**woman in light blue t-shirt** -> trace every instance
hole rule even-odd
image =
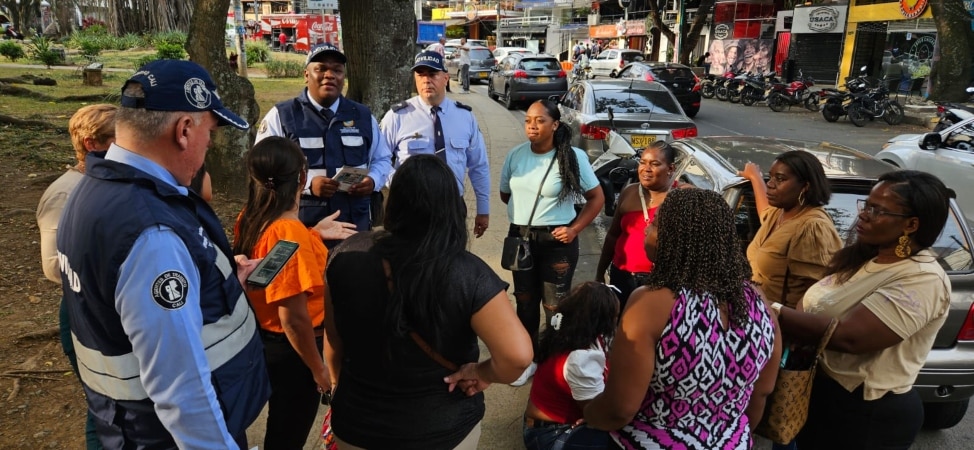
[[[539,307],[543,304],[547,323],[561,299],[569,293],[579,253],[578,235],[599,213],[604,203],[603,192],[584,152],[571,146],[571,129],[560,122],[560,113],[555,102],[540,100],[530,105],[525,118],[525,131],[529,141],[514,147],[507,156],[501,173],[500,190],[501,201],[506,202],[510,224],[509,237],[530,233],[534,267],[530,270],[513,272],[514,289],[518,317],[531,336],[535,354],[538,355]],[[532,364],[512,386],[522,386],[536,369],[536,364]],[[574,205],[584,199],[584,205],[577,217]]]

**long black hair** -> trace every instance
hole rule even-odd
[[[610,340],[615,331],[620,305],[616,294],[605,284],[594,282],[586,282],[575,287],[571,292],[557,307],[556,314],[561,314],[560,325],[556,331],[555,326],[549,326],[542,332],[539,342],[538,362],[542,362],[547,358],[563,352],[589,348],[601,335]]]
[[[675,293],[685,289],[697,294],[709,294],[719,302],[729,304],[729,317],[734,325],[741,326],[746,323],[749,309],[744,291],[745,285],[752,276],[751,268],[742,251],[732,211],[723,198],[715,192],[703,189],[677,189],[671,191],[659,208],[654,220],[657,226],[657,255],[653,269],[647,281],[648,286],[658,288],[666,287]]]
[[[932,246],[940,235],[948,218],[949,200],[955,197],[954,191],[946,187],[940,179],[928,173],[914,170],[900,170],[882,174],[877,181],[890,183],[890,190],[897,195],[897,203],[905,209],[906,213],[919,219],[918,229],[909,237],[922,249]],[[879,247],[862,243],[852,234],[848,245],[834,254],[826,271],[827,275],[836,274],[840,283],[848,281],[865,263],[879,255]]]
[[[421,331],[434,347],[441,343],[439,329],[448,320],[439,301],[449,295],[451,268],[457,256],[465,251],[468,239],[465,218],[466,214],[453,173],[440,158],[432,155],[416,155],[407,159],[395,173],[390,186],[383,225],[385,230],[377,235],[374,250],[391,265],[393,291],[384,315],[387,329],[392,329],[395,336],[403,336],[411,330]]]
[[[307,164],[305,156],[297,144],[286,138],[273,136],[259,142],[245,155],[245,163],[248,170],[248,198],[238,218],[236,238],[233,245],[234,254],[250,255],[256,242],[265,228],[295,206],[297,193],[303,187],[307,173]]]
[[[808,151],[794,150],[780,154],[775,160],[789,167],[795,176],[803,183],[807,182],[809,186],[803,197],[804,204],[812,207],[823,206],[829,203],[831,195],[830,185],[820,161]]]
[[[584,197],[585,192],[581,185],[579,164],[574,150],[571,145],[572,131],[567,125],[561,122],[561,115],[556,103],[549,100],[539,100],[535,103],[541,104],[551,118],[560,123],[554,131],[553,141],[555,148],[555,154],[559,167],[559,173],[563,186],[558,198],[559,202],[569,200],[575,202],[581,201]]]

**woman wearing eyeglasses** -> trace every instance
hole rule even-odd
[[[793,338],[808,343],[818,343],[832,318],[840,320],[818,367],[819,371],[813,387],[808,420],[797,439],[799,448],[828,448],[840,443],[843,448],[875,449],[905,449],[911,446],[923,421],[923,405],[912,385],[948,312],[951,288],[948,278],[929,248],[941,233],[948,217],[949,201],[955,195],[937,177],[923,172],[907,170],[891,172],[881,176],[865,201],[860,201],[854,241],[834,255],[827,269],[827,276],[808,289],[797,311],[776,303],[772,305],[783,331]]]

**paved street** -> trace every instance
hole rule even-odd
[[[912,125],[888,126],[884,122],[872,123],[859,129],[843,118],[838,123],[826,123],[820,114],[796,108],[782,113],[775,113],[762,104],[749,107],[705,99],[701,111],[695,120],[701,135],[736,135],[749,134],[807,139],[825,139],[853,147],[874,155],[888,138],[903,133],[921,133],[925,129]],[[486,85],[472,85],[470,95],[457,94],[456,83],[450,97],[473,107],[488,146],[493,184],[491,200],[490,228],[482,238],[472,240],[470,250],[481,257],[506,281],[511,282],[510,272],[500,268],[500,252],[508,225],[505,206],[496,194],[500,170],[508,150],[526,140],[523,130],[524,110],[507,111],[501,104],[486,97]],[[523,449],[521,434],[521,418],[530,389],[529,384],[517,389],[506,385],[493,385],[486,392],[487,408],[479,449]],[[940,432],[923,431],[914,449],[974,448],[974,414],[969,414],[959,426]],[[608,224],[606,217],[600,217],[582,234],[579,266],[575,276],[575,282],[593,279],[601,242]],[[263,431],[260,419],[249,431],[251,445],[260,444]],[[314,435],[309,438],[307,449],[318,449],[318,441]],[[468,184],[466,198],[468,206],[474,204],[473,191]],[[770,442],[761,440],[755,448],[770,449]],[[487,357],[487,351],[482,346],[482,356]],[[325,413],[323,407],[318,418]]]

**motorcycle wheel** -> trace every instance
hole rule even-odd
[[[747,89],[743,92],[742,92],[740,100],[742,104],[746,106],[750,106],[754,104],[756,99],[751,89]]]
[[[855,102],[850,104],[848,110],[848,115],[850,120],[855,126],[859,127],[863,127],[868,122],[869,118],[863,106],[859,102]]]
[[[902,106],[894,100],[888,102],[885,109],[884,120],[890,125],[897,125],[903,122],[904,116],[904,110]]]
[[[728,99],[728,91],[726,87],[725,86],[721,86],[716,88],[715,92],[715,96],[718,100],[723,101],[727,101]]]
[[[713,83],[703,83],[701,86],[701,96],[704,98],[713,98],[716,90]]]
[[[807,97],[804,102],[804,106],[807,110],[812,111],[819,111],[821,108],[820,98],[817,93],[813,93]]]
[[[829,122],[836,122],[840,118],[841,114],[836,111],[842,108],[828,104],[826,104],[822,109],[822,113],[825,120]]]
[[[767,103],[770,109],[776,112],[782,112],[786,109],[786,105],[783,98],[775,92],[768,98]]]
[[[741,92],[736,90],[733,91],[729,90],[728,93],[728,101],[731,103],[740,103],[740,102],[742,98]]]

